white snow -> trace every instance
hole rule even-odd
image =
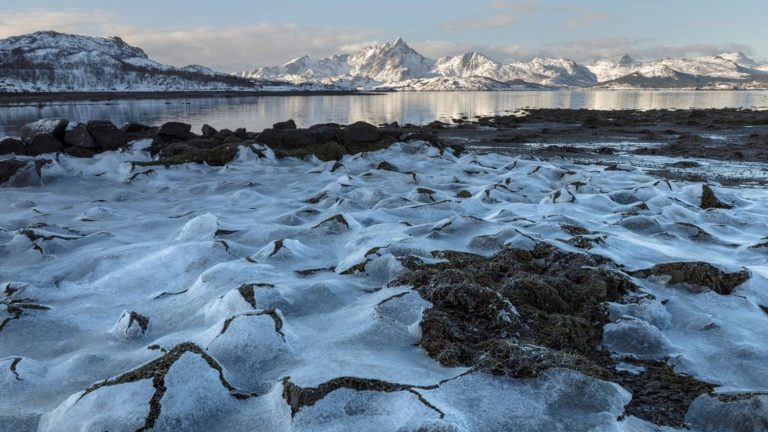
[[[728,297],[709,292],[696,294],[654,281],[635,281],[656,299],[611,308],[614,322],[606,327],[606,346],[624,355],[667,359],[677,370],[720,385],[719,391],[768,391],[768,318],[758,305],[768,305],[768,268],[764,249],[751,247],[762,242],[768,229],[768,191],[714,186],[717,196],[736,205],[732,210],[700,210],[701,184],[661,181],[638,168],[624,167],[619,171],[562,160],[547,162],[493,154],[470,154],[457,158],[421,143],[409,143],[381,151],[345,157],[339,170],[317,160],[275,159],[271,150],[263,160],[246,147],[226,168],[191,165],[155,169],[155,174],[126,181],[134,172],[129,161],[150,159],[142,150],[103,153],[89,160],[61,156],[43,170],[42,185],[0,188],[0,287],[24,287],[16,294],[51,309],[27,311],[0,331],[0,418],[19,423],[43,414],[42,430],[134,430],[143,424],[154,389],[150,379],[102,387],[84,396],[81,392],[96,381],[118,376],[162,355],[152,344],[167,350],[182,342],[196,343],[221,366],[224,378],[237,390],[254,396],[235,399],[200,353],[186,352],[170,367],[157,428],[164,430],[335,430],[436,428],[440,430],[573,430],[654,430],[653,426],[631,417],[618,421],[631,395],[618,386],[566,370],[553,370],[534,380],[505,379],[441,366],[418,348],[421,314],[431,306],[408,288],[387,286],[404,269],[397,259],[411,255],[433,263],[432,250],[458,250],[490,255],[506,244],[529,248],[536,239],[575,252],[561,224],[580,225],[606,239],[591,250],[633,270],[668,261],[703,260],[726,269],[749,268],[753,277]],[[345,375],[428,388],[388,393],[339,389],[293,416],[282,396],[284,378],[301,387],[312,387]],[[133,310],[150,319],[151,331],[138,338],[114,337],[112,330],[133,335],[121,314]],[[696,240],[680,222],[695,224],[711,234],[713,241]],[[55,237],[33,242],[20,231],[33,228]],[[384,160],[416,176],[375,169]],[[341,274],[358,263],[366,263],[362,273]],[[435,190],[434,203],[416,189]],[[473,192],[470,199],[455,198],[462,188]],[[19,357],[16,369],[23,381],[16,380],[9,367]]]

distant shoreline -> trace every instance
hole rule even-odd
[[[272,96],[352,96],[379,95],[387,92],[372,92],[348,90],[340,90],[338,91],[179,91],[157,92],[127,92],[123,91],[111,92],[50,92],[28,93],[0,93],[0,105],[51,102],[74,101],[100,101],[123,100],[162,99],[207,98],[267,97]]]

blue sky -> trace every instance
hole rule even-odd
[[[301,0],[269,1],[223,0],[196,2],[175,0],[153,1],[144,0],[116,1],[68,0],[64,7],[61,0],[2,0],[0,7],[0,37],[46,29],[102,36],[119,35],[130,43],[140,46],[154,59],[177,65],[200,63],[228,71],[282,63],[306,53],[316,56],[325,56],[339,51],[352,52],[371,43],[388,41],[400,36],[425,55],[435,57],[479,49],[499,61],[525,60],[535,55],[568,57],[581,62],[627,53],[639,58],[686,55],[713,54],[723,51],[742,50],[754,57],[768,60],[768,39],[764,21],[768,14],[768,3],[764,0],[699,1],[685,0],[566,1],[562,0],[441,0],[395,0],[375,2],[340,0],[313,1]]]

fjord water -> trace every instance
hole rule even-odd
[[[173,99],[53,102],[28,104],[13,104],[0,107],[0,137],[17,135],[21,126],[29,122],[48,117],[60,117],[82,122],[93,119],[107,119],[119,125],[127,121],[135,121],[154,125],[169,121],[180,121],[192,124],[197,131],[205,122],[215,127],[232,129],[243,127],[257,132],[277,122],[292,118],[301,126],[331,122],[347,124],[357,121],[365,121],[376,124],[395,121],[403,123],[423,124],[436,120],[496,114],[528,108],[644,109],[739,108],[768,109],[768,91],[754,91],[596,90],[575,90],[571,91],[469,92],[402,92],[371,95],[346,95],[230,97]]]

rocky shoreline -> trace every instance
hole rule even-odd
[[[762,163],[768,160],[768,113],[743,110],[632,112],[537,110],[523,114],[454,120],[452,126],[437,121],[426,125],[321,124],[299,129],[291,119],[257,133],[245,130],[217,130],[206,124],[197,135],[187,123],[169,122],[159,126],[128,123],[121,127],[99,120],[71,125],[66,119],[46,119],[22,127],[20,138],[0,140],[0,184],[5,188],[40,185],[48,165],[57,165],[61,154],[84,159],[123,153],[136,156],[131,143],[144,142],[144,160],[121,160],[131,167],[116,184],[128,191],[100,201],[77,219],[81,231],[54,225],[47,212],[10,221],[20,227],[1,233],[10,240],[0,248],[37,260],[72,250],[70,244],[82,243],[85,247],[112,235],[102,231],[87,234],[88,226],[117,218],[116,208],[168,168],[189,164],[191,169],[237,165],[241,171],[259,163],[262,187],[281,168],[299,167],[284,179],[286,191],[297,187],[292,176],[309,175],[290,214],[269,214],[263,230],[225,226],[209,213],[191,219],[174,236],[184,242],[193,240],[208,253],[211,242],[228,265],[271,266],[286,285],[326,275],[341,288],[350,280],[362,284],[370,277],[385,284],[361,291],[380,298],[370,319],[409,324],[410,308],[419,309],[415,344],[445,369],[466,371],[432,385],[341,375],[308,384],[282,373],[276,381],[292,419],[340,390],[410,394],[421,408],[444,420],[449,411],[422,394],[474,373],[515,380],[548,380],[552,371],[577,371],[594,382],[607,382],[631,394],[619,419],[636,418],[657,426],[707,428],[711,413],[720,412],[723,428],[764,424],[766,396],[758,392],[717,393],[719,383],[677,367],[669,339],[663,333],[674,319],[664,306],[671,300],[679,314],[682,299],[693,304],[706,298],[725,304],[735,298],[747,298],[740,289],[763,278],[742,266],[725,269],[705,261],[677,260],[655,263],[652,258],[635,265],[618,262],[623,247],[615,238],[637,235],[651,242],[675,242],[677,248],[711,248],[758,259],[766,244],[724,242],[735,235],[735,227],[746,230],[760,210],[747,198],[714,184],[685,179],[681,186],[662,175],[619,166],[610,157],[622,151],[629,157],[690,155],[708,159]],[[229,350],[216,351],[215,340],[247,320],[264,320],[281,345],[292,338],[291,326],[312,310],[297,310],[301,301],[319,302],[322,309],[338,307],[342,299],[329,288],[303,301],[305,293],[286,293],[291,302],[278,299],[279,281],[228,279],[227,307],[222,293],[206,313],[221,307],[221,329],[215,328],[212,352],[197,342],[170,343],[173,339],[146,347],[163,351],[144,366],[88,386],[73,404],[122,385],[137,385],[150,379],[154,387],[147,419],[142,419],[149,428],[167,411],[159,401],[174,390],[171,372],[177,363],[198,355],[228,396],[240,401],[258,399],[262,388],[242,390],[224,369],[236,370]],[[35,298],[20,295],[27,285],[7,282],[3,301],[7,317],[0,325],[0,336],[36,315],[56,309]],[[259,183],[248,176],[246,187],[233,183],[229,203],[263,212],[263,203],[286,199],[281,191],[266,196],[269,187],[251,188]],[[125,339],[143,339],[159,316],[124,310],[111,332]],[[353,241],[347,239],[336,246],[355,244],[368,252],[327,262],[311,248],[369,228]],[[715,334],[729,323],[710,313],[695,311],[697,332]],[[189,287],[143,295],[142,305],[188,294]],[[219,195],[218,188],[227,188],[227,168],[216,174],[224,179],[216,187],[204,183],[188,192]],[[492,147],[524,158],[481,158]],[[598,409],[586,402],[558,401],[574,411]],[[461,251],[435,248],[461,236]],[[18,378],[18,367],[31,361],[15,356],[9,370]],[[613,147],[633,136],[635,148],[629,152]],[[30,200],[15,204],[14,211],[37,210]],[[578,157],[599,162],[579,173]],[[551,207],[551,214],[523,213],[524,208]],[[187,218],[192,212],[162,217],[163,221]],[[89,170],[92,180],[115,173]],[[499,221],[500,232],[478,228]],[[314,179],[321,175],[327,186],[315,188]],[[372,230],[380,224],[390,231],[382,235]],[[430,173],[421,172],[424,164],[435,163]],[[391,193],[376,182],[403,190]],[[212,172],[195,170],[188,179]],[[153,184],[162,194],[169,186]],[[768,314],[768,305],[753,304]],[[572,213],[581,204],[586,213]],[[706,137],[716,133],[730,139]],[[592,212],[605,212],[593,220]]]
[[[105,101],[128,100],[177,99],[210,98],[270,97],[275,96],[344,96],[380,94],[382,92],[368,92],[353,90],[325,90],[247,91],[220,91],[216,90],[206,91],[140,91],[66,92],[0,92],[0,106],[36,103],[71,101]]]

